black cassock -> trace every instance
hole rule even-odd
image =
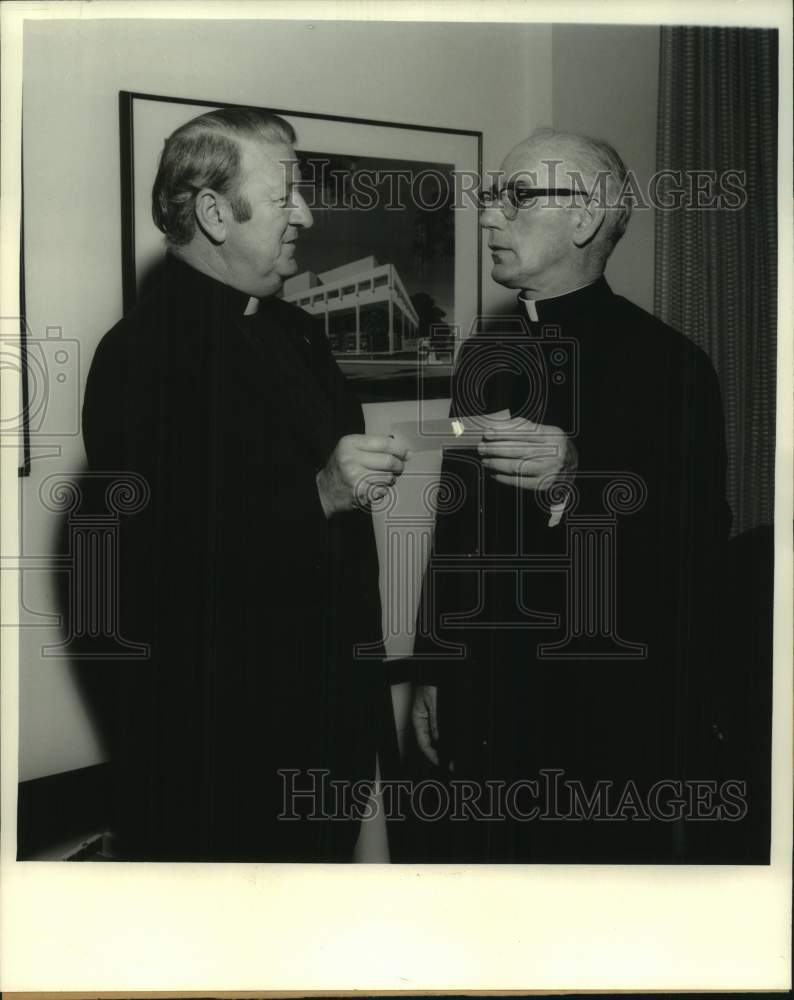
[[[462,415],[503,411],[566,430],[580,455],[574,493],[560,518],[551,505],[565,495],[540,494],[497,483],[483,469],[474,451],[446,451],[433,554],[425,582],[415,655],[422,679],[439,683],[440,744],[444,760],[454,760],[454,781],[473,781],[483,792],[475,820],[471,808],[449,823],[436,860],[620,861],[673,859],[684,849],[677,824],[642,816],[643,800],[636,819],[581,819],[557,819],[578,808],[558,782],[578,780],[589,797],[600,780],[613,783],[603,812],[616,809],[626,788],[644,795],[656,781],[698,776],[710,727],[712,615],[730,517],[725,495],[724,418],[716,376],[707,356],[690,341],[612,291],[603,279],[562,297],[536,302],[537,322],[531,322],[521,301],[516,314],[466,342],[454,378],[452,412]],[[514,788],[515,799],[495,804],[488,778]],[[661,793],[661,807],[669,816],[671,788]],[[623,817],[632,815],[632,806],[624,800]]]
[[[113,752],[118,775],[120,843],[123,857],[157,860],[321,861],[349,859],[359,824],[348,802],[320,798],[323,780],[363,781],[373,777],[387,690],[383,673],[377,557],[370,514],[358,511],[324,518],[314,479],[342,435],[364,432],[363,414],[332,357],[321,328],[302,310],[276,299],[263,300],[255,316],[244,317],[248,297],[169,257],[158,288],[101,340],[90,369],[83,412],[84,438],[91,472],[139,474],[147,481],[151,496],[143,510],[124,518],[121,530],[121,632],[126,640],[149,643],[151,654],[147,661],[105,665],[119,698]],[[284,792],[291,787],[319,792],[285,804]],[[281,812],[313,818],[278,819]]]

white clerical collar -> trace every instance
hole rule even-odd
[[[255,297],[251,296],[245,309],[243,315],[248,316],[256,314],[258,310],[259,306],[259,299]]]
[[[548,297],[548,299],[542,299],[538,300],[531,298],[528,290],[523,290],[519,293],[519,297],[524,304],[530,321],[539,323],[539,319],[536,302],[539,301],[552,301],[556,299],[560,299],[572,293],[596,283],[593,281],[589,281],[581,285],[571,289],[560,295]]]
[[[522,292],[519,297],[523,302],[529,318],[533,322],[539,322],[539,317],[537,311],[535,300],[526,297],[524,292]]]

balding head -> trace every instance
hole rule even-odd
[[[503,162],[495,186],[501,191],[501,198],[481,213],[481,225],[487,231],[494,264],[491,277],[507,287],[524,289],[537,297],[557,296],[596,279],[603,273],[608,257],[625,230],[632,206],[622,196],[627,171],[619,155],[606,142],[579,135],[541,128],[513,148]]]
[[[629,198],[621,198],[627,175],[625,164],[615,149],[606,141],[588,136],[545,128],[534,131],[508,154],[502,168],[508,176],[502,181],[506,184],[512,171],[519,173],[532,166],[537,173],[537,186],[573,188],[595,198],[609,210],[598,238],[603,241],[609,253],[625,232],[631,215],[632,204]]]

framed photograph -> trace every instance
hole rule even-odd
[[[283,110],[273,108],[296,130],[304,197],[312,211],[313,225],[301,233],[297,252],[299,272],[285,282],[281,295],[322,321],[334,354],[364,402],[446,397],[456,350],[480,313],[481,278],[480,239],[475,191],[481,171],[482,133]],[[164,141],[181,124],[211,109],[235,105],[120,91],[123,292],[125,313],[134,306],[153,278],[165,252],[165,242],[151,218],[151,191]]]

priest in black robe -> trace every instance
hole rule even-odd
[[[389,744],[387,688],[382,661],[378,567],[369,501],[383,492],[403,468],[399,448],[387,437],[365,435],[362,411],[332,357],[323,331],[309,315],[276,297],[285,277],[296,272],[294,241],[313,219],[295,184],[294,132],[286,121],[266,112],[229,109],[202,116],[179,129],[166,143],[153,192],[154,220],[166,235],[168,253],[155,290],[103,338],[93,359],[84,399],[83,431],[92,483],[136,475],[149,496],[143,508],[122,520],[120,559],[120,633],[126,641],[148,645],[148,658],[106,663],[117,697],[113,762],[117,778],[119,857],[136,860],[227,861],[350,861],[360,825],[359,808],[330,784],[372,781],[379,748]]]
[[[627,172],[616,152],[604,142],[544,130],[509,153],[494,189],[484,193],[481,220],[492,253],[494,280],[519,292],[514,312],[465,341],[453,380],[452,414],[468,417],[510,411],[512,420],[504,425],[485,419],[479,447],[446,451],[432,557],[425,577],[415,649],[418,676],[413,715],[419,747],[448,785],[439,805],[450,813],[442,837],[426,823],[424,839],[437,861],[656,862],[686,859],[687,820],[698,807],[687,781],[702,779],[712,726],[714,610],[730,516],[725,494],[726,455],[720,390],[708,357],[686,338],[611,290],[602,272],[629,219],[630,209],[619,197]]]

